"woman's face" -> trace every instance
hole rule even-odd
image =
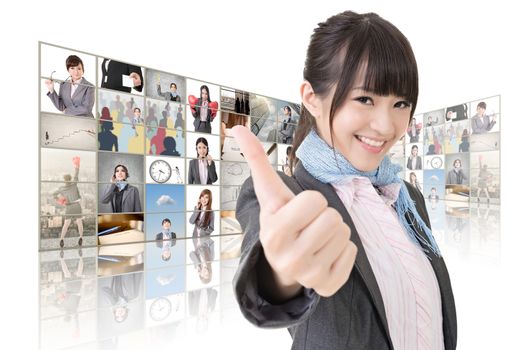
[[[208,98],[208,94],[206,89],[202,89],[201,92],[201,96],[202,100],[207,100]]]
[[[415,157],[415,155],[416,157],[418,153],[418,149],[416,147],[412,147],[411,151],[411,155]]]
[[[83,75],[83,68],[81,63],[80,62],[77,66],[68,68],[68,72],[69,74],[72,78],[72,80],[79,80]]]
[[[410,182],[412,183],[416,181],[416,177],[415,173],[411,173],[410,176]]]
[[[118,167],[117,167],[114,174],[116,179],[122,181],[126,179],[126,172],[124,168],[120,166]]]
[[[204,195],[200,197],[200,200],[202,207],[206,207],[208,205],[210,197],[209,194],[204,194]]]
[[[461,166],[461,161],[457,159],[457,160],[454,161],[454,168],[460,168]]]
[[[290,113],[287,107],[284,107],[283,110],[283,112],[285,116],[289,116]]]
[[[361,171],[371,171],[376,169],[390,149],[405,133],[410,119],[411,104],[403,98],[391,95],[381,96],[361,89],[362,84],[359,80],[348,94],[345,101],[337,111],[332,124],[334,144],[335,148],[357,169]],[[318,108],[321,115],[316,118],[317,127],[320,135],[328,144],[332,146],[329,124],[329,113],[334,90],[326,97],[317,97],[321,102]]]
[[[207,154],[207,147],[204,143],[200,142],[197,145],[197,152],[199,156],[199,158],[204,158]]]

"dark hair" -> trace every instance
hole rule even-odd
[[[208,189],[204,189],[200,194],[199,199],[198,197],[199,201],[204,195],[209,195],[209,201],[205,209],[205,214],[203,219],[201,223],[199,222],[200,216],[198,216],[196,223],[198,223],[200,227],[204,228],[208,226],[208,223],[212,214],[211,210],[212,200],[212,194],[210,190]]]
[[[134,110],[134,112],[138,110],[140,114],[141,111],[139,107],[135,107]]]
[[[116,172],[118,168],[118,167],[122,167],[124,170],[126,174],[126,180],[129,176],[128,170],[126,166],[121,164],[119,164],[115,166],[114,170],[113,175],[117,173]]]
[[[282,108],[288,110],[290,117],[292,114],[292,109],[287,105],[286,105]]]
[[[169,218],[164,218],[162,221],[161,225],[162,225],[166,222],[169,222],[167,223],[171,224],[171,222]]]
[[[205,89],[207,93],[207,101],[210,102],[211,102],[210,98],[210,94],[209,89],[207,85],[202,85],[200,88],[200,95],[199,100],[201,100],[202,99],[201,94],[202,90]]]
[[[418,150],[418,146],[417,145],[413,145],[411,148],[411,151],[415,149]]]
[[[286,155],[289,156],[293,153],[292,151],[293,147],[292,146],[288,146],[286,150]]]
[[[336,85],[330,109],[329,123],[332,137],[332,122],[337,110],[342,106],[355,82],[355,78],[359,75],[364,76],[363,89],[379,95],[386,95],[393,94],[407,99],[411,104],[411,117],[413,116],[417,102],[418,92],[418,77],[417,64],[411,47],[407,39],[394,25],[373,13],[359,14],[350,11],[346,11],[329,18],[314,29],[308,48],[303,74],[303,78],[310,83],[315,94],[319,96],[327,96],[331,89]],[[316,127],[314,118],[302,104],[301,109],[299,124],[294,137],[294,153],[311,129]],[[293,157],[295,165],[297,158]]]
[[[82,67],[83,72],[84,70],[84,66],[82,61],[78,56],[74,55],[71,55],[67,57],[66,62],[66,66],[67,70],[72,67],[77,67],[80,63]]]
[[[478,102],[477,108],[481,108],[485,110],[486,108],[486,103],[484,102],[480,102],[479,104]]]
[[[209,147],[208,142],[206,138],[202,137],[199,137],[197,140],[195,146],[196,144],[196,151],[197,149],[197,145],[200,143],[204,143],[207,148],[207,153],[208,155]],[[199,153],[197,151],[197,157],[199,157]]]
[[[458,158],[454,160],[453,163],[453,168],[455,164],[457,162],[461,163],[460,164],[460,168],[462,165],[461,159]]]
[[[177,90],[177,86],[176,83],[171,83],[170,86],[171,89],[172,87],[173,85]]]

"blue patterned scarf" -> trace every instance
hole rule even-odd
[[[315,178],[324,183],[329,183],[340,184],[352,181],[354,177],[367,177],[375,187],[379,187],[395,183],[401,184],[401,186],[398,197],[394,205],[399,220],[414,243],[419,246],[427,254],[427,248],[433,251],[437,256],[442,256],[430,229],[421,218],[416,209],[414,201],[411,199],[403,180],[400,179],[397,174],[402,170],[401,166],[392,163],[389,157],[385,156],[377,169],[369,172],[362,172],[354,168],[352,164],[343,156],[333,148],[331,147],[312,129],[302,142],[296,152],[296,156],[302,163],[305,169]],[[408,223],[406,216],[407,214],[421,227],[428,237],[429,241],[416,232],[412,224]]]

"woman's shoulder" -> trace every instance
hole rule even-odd
[[[96,87],[94,85],[94,84],[91,83],[83,77],[82,78],[81,84],[85,85],[92,88]]]

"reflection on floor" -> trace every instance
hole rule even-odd
[[[142,349],[146,348],[203,349],[225,344],[232,349],[249,349],[249,339],[254,339],[253,349],[290,348],[291,340],[286,330],[263,330],[251,326],[241,315],[233,295],[232,280],[238,264],[238,252],[241,234],[224,237],[213,237],[200,241],[189,239],[161,243],[154,242],[126,245],[44,252],[40,253],[40,349]],[[498,266],[500,259],[500,208],[481,203],[466,207],[464,203],[441,202],[426,203],[430,215],[433,232],[446,260],[452,279],[458,306],[463,306],[468,297],[460,272],[471,265]],[[458,316],[465,311],[461,307]]]

